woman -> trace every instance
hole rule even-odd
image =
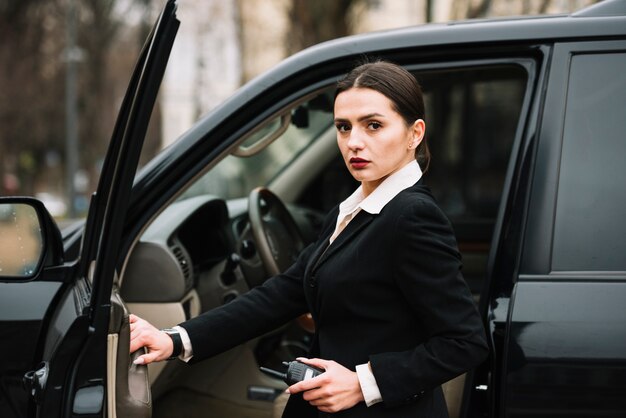
[[[356,191],[329,214],[318,241],[305,249],[292,267],[231,303],[181,324],[181,333],[186,343],[183,357],[196,361],[216,354],[279,326],[306,312],[311,312],[316,324],[316,331],[310,351],[311,358],[302,361],[326,370],[320,376],[294,384],[287,390],[291,395],[283,417],[321,416],[341,411],[341,417],[447,417],[447,410],[440,385],[482,362],[487,353],[484,330],[470,293],[461,275],[461,260],[450,224],[421,180],[422,170],[427,170],[430,156],[425,138],[424,107],[421,89],[413,76],[401,67],[385,62],[373,62],[358,66],[337,84],[334,113],[339,148],[349,171],[362,184]],[[146,363],[169,358],[173,350],[172,338],[133,315],[131,321],[131,352],[145,345],[150,350],[137,361]]]

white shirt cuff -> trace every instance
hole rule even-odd
[[[178,331],[182,341],[183,347],[183,351],[178,358],[184,362],[188,362],[193,356],[193,351],[188,333],[183,327],[175,326],[172,328]]]
[[[369,363],[358,365],[356,367],[356,371],[359,381],[366,405],[369,407],[377,403],[382,402],[382,397],[375,378],[370,368]]]

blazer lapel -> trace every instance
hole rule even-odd
[[[337,237],[330,246],[324,245],[322,249],[318,249],[313,259],[314,261],[311,272],[315,271],[317,267],[326,261],[333,254],[348,243],[374,219],[375,215],[373,215],[361,210],[348,224],[342,232]]]
[[[329,239],[332,232],[327,237],[322,244],[317,247],[311,257],[309,262],[306,267],[305,272],[305,279],[309,278],[311,273],[318,263],[321,257],[325,253],[328,248]]]

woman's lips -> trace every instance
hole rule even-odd
[[[365,167],[369,164],[369,161],[361,158],[359,158],[354,157],[349,160],[351,167],[355,168],[356,169],[361,169]]]

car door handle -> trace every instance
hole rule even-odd
[[[45,388],[48,375],[49,371],[49,366],[47,362],[42,362],[36,370],[26,372],[23,378],[23,384],[25,388],[36,403],[39,403],[40,400]]]

